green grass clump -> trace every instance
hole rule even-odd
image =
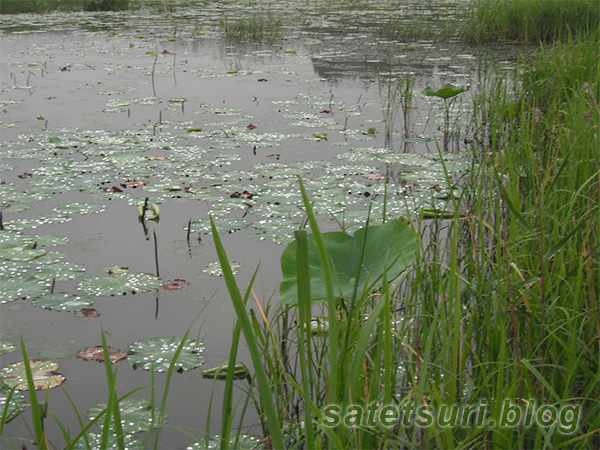
[[[598,448],[600,444],[600,288],[600,157],[600,73],[596,34],[540,50],[516,74],[502,78],[491,72],[483,74],[483,85],[474,103],[473,166],[461,195],[448,199],[455,216],[430,220],[414,219],[411,226],[424,237],[415,265],[401,280],[347,301],[335,298],[335,273],[322,274],[329,284],[327,303],[310,306],[310,279],[304,230],[296,233],[299,304],[295,306],[263,307],[257,299],[251,310],[236,308],[239,320],[251,324],[251,341],[266,370],[257,371],[255,381],[263,385],[260,396],[254,395],[259,413],[268,408],[272,413],[262,426],[267,437],[278,427],[276,439],[288,448]],[[389,428],[378,426],[323,426],[326,405],[395,405],[399,408],[427,405],[438,411],[445,405],[477,405],[486,404],[480,423],[448,428],[437,422],[423,428],[407,419]],[[581,414],[562,428],[555,422],[509,427],[499,426],[506,402],[519,407],[579,405]],[[307,195],[301,184],[305,208],[325,269],[328,260]],[[279,423],[274,425],[273,408]]]
[[[565,38],[569,33],[577,35],[595,30],[600,22],[600,3],[594,0],[476,0],[471,7],[468,20],[464,22],[461,34],[468,41],[472,43],[481,43],[499,41],[513,41],[534,43],[543,42],[551,42],[560,38]]]
[[[253,14],[248,18],[240,18],[232,20],[224,20],[223,27],[227,38],[233,41],[244,42],[252,42],[271,41],[281,37],[281,31],[283,24],[282,18],[278,17],[270,12],[266,14],[258,13]]]

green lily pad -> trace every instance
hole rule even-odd
[[[334,294],[336,298],[352,299],[356,276],[360,274],[357,292],[359,296],[370,289],[381,285],[381,277],[386,271],[388,281],[394,279],[414,261],[418,243],[418,236],[406,223],[396,220],[392,220],[383,225],[358,229],[353,237],[343,232],[322,233],[322,237],[332,263]],[[280,300],[284,303],[292,305],[297,303],[296,248],[296,241],[286,247],[281,258],[283,278],[280,288]],[[313,303],[326,300],[326,287],[322,268],[313,237],[311,234],[308,239],[311,287]],[[364,253],[361,259],[364,244]]]
[[[71,204],[58,205],[53,210],[59,213],[70,214],[76,214],[74,213],[85,214],[98,213],[103,212],[107,207],[104,205],[89,203],[73,203]]]
[[[213,276],[223,276],[223,272],[219,262],[212,262],[206,266],[203,270],[203,272]],[[237,274],[241,270],[243,266],[240,262],[230,261],[230,265],[233,274]]]
[[[8,277],[18,277],[23,275],[29,271],[31,264],[28,262],[24,262],[5,260],[0,260],[0,273],[4,274]]]
[[[119,407],[122,427],[124,432],[129,434],[143,431],[147,431],[157,426],[154,422],[152,416],[151,404],[149,400],[143,399],[126,399],[119,402]],[[106,403],[99,403],[88,410],[88,418],[92,420],[107,408]],[[111,430],[113,426],[111,422]]]
[[[16,347],[13,343],[6,341],[0,341],[0,355],[14,351]]]
[[[62,311],[77,311],[90,306],[95,302],[91,297],[76,295],[64,292],[59,292],[57,293],[50,293],[33,299],[32,302],[33,306],[45,308],[46,309]]]
[[[125,295],[129,293],[134,294],[138,292],[144,292],[153,290],[161,287],[164,283],[160,278],[151,274],[143,273],[125,273],[113,275],[85,278],[78,283],[77,289],[90,295],[103,296]]]
[[[63,383],[67,379],[63,376],[55,371],[59,369],[59,365],[52,361],[29,360],[34,384],[36,390],[44,390],[53,388]],[[24,362],[21,361],[0,369],[0,376],[3,380],[5,384],[11,388],[16,386],[16,390],[28,390]]]
[[[84,265],[70,262],[60,262],[56,263],[46,264],[39,267],[32,273],[32,276],[38,279],[45,279],[50,280],[54,279],[57,281],[64,281],[79,278],[85,272],[86,268]]]
[[[8,260],[15,261],[30,261],[41,256],[46,254],[46,250],[42,248],[35,248],[30,244],[25,244],[27,245],[20,246],[0,248],[0,257]]]
[[[468,88],[455,86],[451,84],[447,84],[439,89],[437,91],[430,87],[427,87],[423,92],[428,96],[434,96],[445,99],[451,98],[459,94],[468,90]]]
[[[24,395],[16,390],[10,394],[11,389],[8,385],[4,383],[0,383],[0,411],[5,411],[5,416],[9,418],[13,417],[22,411],[24,407],[25,399]]]
[[[33,298],[46,294],[50,289],[50,282],[47,280],[39,280],[31,276],[24,278],[12,278],[0,276],[0,304],[6,303],[20,299]]]
[[[90,448],[101,448],[102,442],[102,433],[90,433],[87,435],[89,446],[88,446],[84,438],[80,438],[72,448],[78,450],[87,450]],[[147,448],[142,440],[127,433],[123,438],[126,450],[144,450]],[[104,448],[108,450],[119,450],[122,448],[115,435],[110,435]]]
[[[257,449],[257,450],[266,448],[262,439],[252,435],[241,435],[236,438],[235,436],[231,438],[229,442],[232,448],[239,450],[250,450]],[[187,450],[207,450],[220,448],[221,442],[221,436],[217,434],[211,436],[206,439],[196,442],[187,447]]]
[[[181,338],[171,337],[158,337],[136,342],[130,345],[128,349],[128,360],[134,369],[141,368],[147,370],[153,370],[157,372],[167,372],[177,349],[181,342]],[[198,367],[204,362],[204,357],[200,354],[204,349],[204,345],[200,342],[187,339],[183,347],[175,366],[176,370],[180,372]]]
[[[35,236],[35,241],[38,246],[47,247],[67,244],[69,242],[69,238],[64,236],[44,235]]]

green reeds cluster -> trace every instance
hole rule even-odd
[[[254,13],[248,18],[240,18],[232,20],[226,19],[222,24],[227,38],[233,41],[242,42],[251,42],[272,41],[280,37],[283,24],[283,19],[271,12],[265,14],[261,13]]]
[[[323,274],[329,280],[328,300],[318,312],[310,304],[310,280],[304,247],[305,231],[297,232],[299,305],[274,311],[272,316],[259,307],[262,323],[237,295],[238,321],[250,323],[243,328],[253,356],[257,380],[264,384],[258,397],[258,410],[271,411],[263,427],[277,449],[283,441],[286,448],[473,448],[594,448],[600,446],[600,269],[600,157],[600,81],[596,34],[579,41],[572,39],[553,48],[539,50],[523,72],[502,78],[490,73],[484,74],[484,85],[474,104],[473,167],[461,195],[447,200],[454,217],[412,221],[424,241],[414,268],[394,287],[360,295],[348,303],[334,299],[335,273]],[[324,427],[324,406],[333,406],[394,404],[409,411],[412,405],[428,405],[438,411],[446,405],[479,406],[485,414],[454,427],[435,422],[424,428],[407,419],[389,428],[368,425]],[[579,415],[561,425],[557,417],[541,426],[523,421],[510,427],[499,426],[509,404],[530,412],[543,405],[579,406]],[[307,193],[301,184],[305,209],[325,268],[328,260]],[[571,74],[559,83],[565,70]],[[542,72],[553,80],[550,86]],[[226,265],[224,252],[219,258]]]
[[[561,38],[566,38],[568,34],[577,35],[584,34],[596,29],[600,22],[600,4],[595,0],[475,0],[470,8],[468,21],[464,22],[461,34],[469,43],[481,43],[499,41],[512,41],[533,43],[546,42],[551,42]]]

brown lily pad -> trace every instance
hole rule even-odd
[[[96,360],[101,362],[105,361],[104,360],[103,346],[97,346],[93,347],[87,347],[76,354],[77,357],[87,360]],[[119,349],[113,349],[112,347],[108,347],[110,363],[114,364],[120,360],[127,357],[127,352]]]
[[[185,286],[190,284],[191,283],[187,281],[182,279],[175,279],[172,281],[170,281],[163,285],[163,289],[168,290],[180,290]]]

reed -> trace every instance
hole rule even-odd
[[[575,36],[594,31],[600,23],[600,4],[594,0],[573,0],[569,1],[557,0],[477,0],[470,6],[467,21],[463,22],[460,33],[464,39],[469,42],[478,44],[497,41],[514,41],[531,43],[548,42],[566,38],[569,33]]]

